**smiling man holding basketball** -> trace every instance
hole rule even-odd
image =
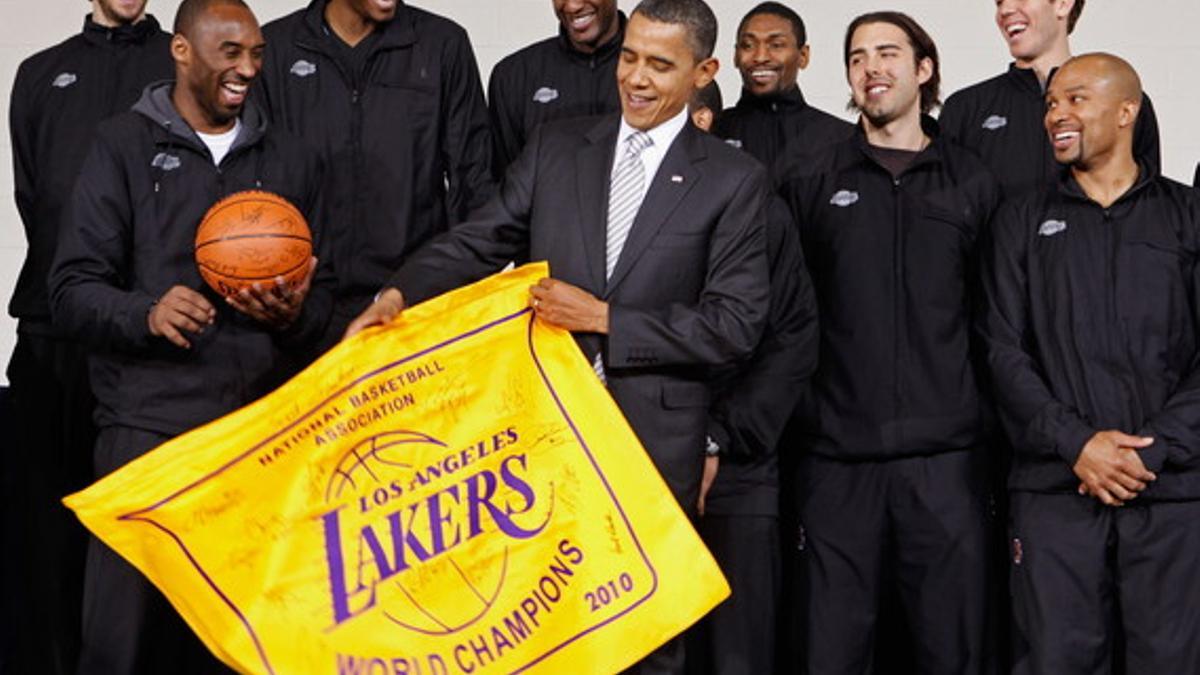
[[[323,332],[332,303],[332,277],[326,265],[314,265],[300,285],[268,284],[225,298],[205,287],[193,259],[197,223],[215,201],[236,192],[258,189],[281,195],[305,214],[315,214],[320,172],[318,160],[297,140],[270,127],[259,110],[244,99],[260,68],[263,39],[254,15],[241,0],[184,0],[179,7],[171,46],[177,81],[149,86],[133,109],[101,125],[70,200],[70,217],[64,223],[50,284],[53,318],[58,328],[88,344],[99,434],[94,454],[97,476],[108,473],[176,435],[228,413],[266,393],[294,370],[295,358]],[[211,672],[220,669],[146,579],[94,538],[86,567],[82,673]],[[321,230],[310,219],[317,251],[321,251]]]

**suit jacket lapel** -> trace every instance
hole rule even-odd
[[[699,173],[694,166],[695,161],[706,156],[699,140],[699,131],[688,121],[669,149],[656,173],[652,178],[612,275],[605,289],[604,297],[608,298],[645,251],[649,244],[697,181]]]
[[[581,226],[588,267],[596,289],[603,289],[605,285],[606,243],[608,199],[609,184],[613,157],[619,125],[619,116],[608,116],[585,135],[588,142],[576,156],[576,173],[579,202],[579,209],[575,215]]]

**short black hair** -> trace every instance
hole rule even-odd
[[[738,26],[735,41],[739,38],[749,20],[758,15],[768,15],[780,17],[791,23],[797,46],[802,47],[807,44],[806,26],[798,13],[780,2],[768,1],[761,3],[753,8],[743,17]]]
[[[921,112],[928,114],[941,104],[940,97],[940,61],[936,45],[931,37],[916,21],[906,14],[894,11],[879,11],[861,15],[853,20],[847,29],[844,41],[844,65],[849,68],[851,41],[857,29],[865,24],[886,23],[897,27],[906,34],[913,49],[915,62],[919,65],[921,60],[928,58],[932,61],[932,72],[929,80],[920,86],[920,96]],[[851,107],[854,107],[852,98]]]
[[[227,5],[238,6],[249,9],[248,5],[242,0],[183,0],[178,7],[173,24],[173,32],[189,38],[198,18],[212,7],[218,5]]]
[[[695,91],[688,105],[690,113],[705,108],[709,109],[715,114],[719,114],[723,109],[723,100],[721,92],[716,80],[712,80],[709,84],[702,88]]]
[[[1068,16],[1068,24],[1067,22],[1068,35],[1072,33],[1084,8],[1085,0],[1076,0]]]
[[[717,20],[710,7],[702,0],[642,0],[633,11],[634,15],[639,14],[657,22],[684,26],[694,56],[697,62],[710,58],[714,51],[717,33]]]

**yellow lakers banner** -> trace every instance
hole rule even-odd
[[[245,673],[417,674],[430,675],[536,672],[614,672],[632,664],[703,615],[729,593],[727,585],[617,408],[568,333],[537,321],[527,306],[529,287],[548,274],[545,265],[535,263],[409,308],[394,322],[344,342],[272,395],[156,449],[66,501],[88,528],[153,580],[218,658]]]

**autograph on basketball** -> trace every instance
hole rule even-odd
[[[65,501],[90,529],[155,582],[215,655],[240,672],[433,675],[528,672],[621,671],[685,628],[729,594],[725,582],[623,417],[568,334],[536,320],[528,307],[527,288],[548,273],[546,265],[533,263],[408,309],[394,322],[344,342],[269,397],[168,443]]]

